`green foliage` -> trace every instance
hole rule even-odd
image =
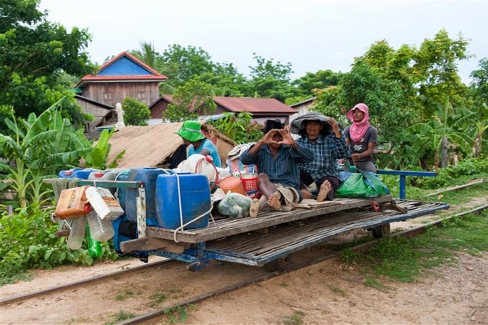
[[[473,81],[470,87],[471,91],[471,95],[474,101],[474,107],[482,107],[488,105],[488,58],[484,58],[479,61],[479,69],[472,71],[471,76]],[[486,109],[484,115],[483,113],[480,117],[481,120],[487,120],[488,118]]]
[[[319,89],[323,89],[332,86],[337,86],[343,75],[341,72],[334,72],[330,70],[320,70],[314,73],[308,71],[306,75],[293,81],[292,85],[294,85],[304,94],[310,94]]]
[[[123,102],[122,106],[124,111],[124,117],[123,115],[125,125],[144,126],[148,125],[147,121],[150,119],[150,111],[146,104],[141,102],[134,98],[126,97]]]
[[[89,265],[93,263],[93,259],[88,254],[87,250],[83,249],[76,251],[72,251],[67,247],[65,238],[56,238],[55,233],[58,229],[58,225],[50,219],[52,211],[35,208],[18,209],[14,215],[9,215],[5,213],[0,216],[0,256],[0,284],[10,283],[13,282],[21,276],[29,269],[36,268],[48,269],[63,264],[73,263]],[[102,243],[102,253],[104,258],[114,258],[115,254],[106,243]]]
[[[437,171],[437,177],[413,178],[410,180],[417,187],[425,189],[436,189],[451,186],[462,184],[475,177],[486,177],[488,174],[488,160],[483,156],[479,158],[472,158],[463,160],[457,165],[452,165]]]
[[[62,26],[56,23],[51,23],[46,20],[48,14],[38,10],[40,0],[31,1],[3,1],[0,5],[0,12],[2,12],[2,23],[0,27],[0,69],[0,84],[2,88],[0,95],[0,105],[9,105],[16,108],[16,116],[25,118],[31,113],[40,114],[54,103],[64,96],[72,96],[67,86],[58,84],[60,75],[65,73],[80,77],[92,72],[94,67],[89,61],[89,55],[85,50],[91,37],[88,32],[75,27],[69,32]]]
[[[200,115],[211,115],[215,113],[216,105],[213,99],[212,87],[209,85],[196,79],[192,79],[182,86],[176,89],[173,95],[173,101],[163,113],[163,120],[168,120],[171,122],[179,122],[189,120],[195,120]]]
[[[182,86],[187,82],[199,75],[213,72],[214,65],[209,54],[202,49],[191,46],[185,48],[179,45],[173,44],[161,54],[162,66],[160,72],[169,78],[166,83],[171,85],[171,87],[175,89]]]
[[[189,311],[198,310],[198,306],[190,304],[185,307],[177,306],[179,307],[169,308],[164,311],[164,313],[168,318],[169,323],[171,324],[180,323],[184,323],[188,317],[188,313]]]
[[[103,170],[107,169],[107,158],[110,151],[111,147],[110,143],[108,141],[115,131],[113,130],[103,130],[92,151],[87,155],[83,157],[85,161],[85,167],[89,167],[91,168]]]
[[[135,317],[137,315],[134,313],[126,312],[122,310],[121,309],[118,313],[112,314],[110,315],[110,319],[103,324],[106,325],[113,325],[121,322]]]
[[[41,183],[43,176],[53,175],[64,166],[77,163],[82,156],[92,151],[91,147],[79,139],[69,121],[61,117],[61,112],[57,110],[62,104],[62,99],[45,111],[38,118],[34,113],[30,114],[28,120],[17,118],[12,114],[12,119],[6,118],[5,123],[13,136],[0,134],[0,149],[3,155],[11,164],[0,163],[0,169],[6,172],[3,176],[9,179],[10,187],[15,191],[20,207],[26,207],[29,195],[34,203],[41,204],[47,185]]]
[[[155,51],[153,43],[145,42],[141,42],[140,45],[141,49],[139,50],[134,51],[130,51],[130,53],[143,62],[152,68],[156,70],[162,65],[161,59],[158,53]]]
[[[285,64],[279,63],[281,62],[274,63],[272,58],[267,60],[259,56],[254,53],[254,58],[257,62],[257,66],[254,67],[250,67],[251,71],[250,74],[252,79],[249,84],[250,89],[249,89],[248,93],[255,93],[254,97],[270,98],[274,98],[282,102],[286,101],[286,98],[295,96],[298,94],[297,89],[291,86],[290,75],[293,72],[290,63]]]
[[[474,215],[469,215],[462,218],[454,218],[443,223],[443,228],[429,228],[427,233],[413,238],[405,238],[401,237],[381,239],[374,247],[365,254],[357,254],[347,261],[363,268],[368,280],[369,285],[382,289],[383,285],[378,281],[374,281],[384,276],[402,282],[415,282],[421,274],[422,270],[435,267],[444,264],[451,264],[455,262],[454,254],[459,251],[464,251],[476,256],[480,255],[488,250],[488,220],[486,216]]]
[[[225,113],[223,118],[217,120],[211,123],[217,130],[233,140],[240,144],[258,141],[262,136],[262,125],[255,122],[251,123],[252,118],[252,114],[248,112],[242,112],[236,115],[232,113]]]

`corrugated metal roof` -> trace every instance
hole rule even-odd
[[[296,113],[296,110],[288,106],[273,98],[258,98],[236,97],[214,97],[214,102],[232,112],[238,113],[246,111],[254,114],[258,114],[262,113],[264,114],[275,113],[286,114],[290,115]]]

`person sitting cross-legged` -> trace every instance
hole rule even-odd
[[[283,206],[291,207],[295,203],[302,201],[302,196],[300,192],[300,172],[298,164],[313,161],[313,152],[309,149],[303,147],[294,141],[289,132],[283,129],[283,124],[278,120],[267,120],[263,130],[264,136],[240,156],[240,160],[244,165],[256,164],[260,173],[258,176],[258,187],[262,196],[259,202],[254,199],[251,208],[251,216],[256,216],[259,211],[266,208],[270,208],[274,210],[278,210]]]

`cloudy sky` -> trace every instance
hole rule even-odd
[[[69,30],[74,26],[87,29],[93,38],[88,48],[92,61],[101,64],[106,58],[126,50],[138,50],[141,42],[151,42],[160,54],[172,44],[200,47],[208,53],[214,62],[233,63],[241,73],[248,75],[250,66],[256,66],[253,54],[282,63],[291,63],[293,70],[292,79],[301,77],[307,72],[329,69],[344,72],[349,71],[354,57],[362,55],[375,41],[386,40],[395,49],[404,44],[419,46],[425,38],[432,39],[441,28],[447,30],[451,39],[457,38],[460,33],[469,41],[468,52],[476,57],[459,63],[460,75],[467,84],[470,80],[468,75],[478,67],[479,60],[488,56],[488,1],[403,1],[387,0],[379,1],[275,0],[226,0],[202,0],[198,1],[180,0],[41,0],[40,9],[49,11],[48,19],[52,22],[58,22]]]

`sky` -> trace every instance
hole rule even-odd
[[[464,83],[469,84],[471,72],[479,68],[479,60],[488,57],[488,1],[416,1],[385,0],[381,1],[273,0],[226,0],[202,0],[198,1],[180,0],[41,0],[39,10],[48,10],[48,21],[60,23],[70,31],[72,27],[87,29],[93,37],[87,48],[91,61],[101,64],[107,58],[129,50],[140,50],[142,41],[152,43],[156,51],[161,53],[173,44],[201,48],[209,54],[213,62],[232,63],[244,76],[249,76],[249,67],[258,65],[253,54],[276,63],[286,64],[290,63],[293,71],[291,79],[299,78],[310,72],[329,69],[335,72],[348,72],[355,57],[363,55],[373,43],[385,39],[394,50],[405,44],[418,47],[426,39],[433,39],[441,29],[445,29],[451,39],[457,39],[460,34],[469,41],[467,52],[475,57],[459,63],[459,73]]]

